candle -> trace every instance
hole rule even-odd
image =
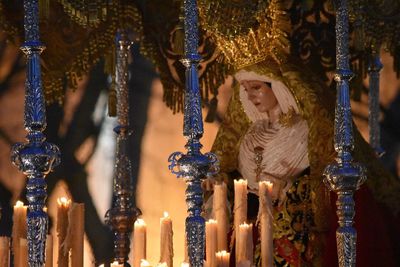
[[[151,267],[150,263],[146,260],[145,259],[141,259],[140,262],[140,267]]]
[[[215,254],[217,251],[217,221],[215,220],[210,219],[210,220],[206,222],[206,256],[207,266],[210,267],[216,267],[216,261]]]
[[[19,266],[22,267],[28,267],[28,252],[27,239],[23,238],[20,238],[19,245],[20,245],[20,249]],[[18,261],[17,259],[16,261]]]
[[[68,227],[66,243],[67,243],[67,249],[71,248],[71,265],[75,267],[83,267],[83,254],[84,232],[84,203],[72,203],[68,216]]]
[[[45,267],[52,267],[53,265],[53,239],[52,235],[47,235],[46,242],[46,251],[45,249],[46,256]]]
[[[115,262],[111,263],[111,267],[124,267],[124,265],[123,264],[119,264],[119,262],[117,261],[113,261]]]
[[[238,261],[238,256],[239,254],[238,247],[237,243],[239,235],[239,225],[244,223],[247,219],[247,180],[239,179],[241,180],[234,180],[234,228],[235,232],[236,248],[235,253],[236,251],[236,264]]]
[[[217,267],[229,267],[230,252],[229,254],[227,251],[223,250],[216,253]]]
[[[215,218],[218,222],[217,227],[217,247],[218,251],[228,250],[227,249],[228,218],[227,211],[227,206],[226,202],[227,196],[227,188],[225,183],[224,183],[214,185],[213,207]]]
[[[172,267],[173,265],[173,239],[172,222],[171,218],[169,216],[168,212],[164,212],[164,217],[160,219],[160,225],[161,229],[160,240],[161,240],[160,245],[160,263],[166,263],[167,266]]]
[[[252,224],[248,224],[244,223],[239,225],[238,238],[236,243],[238,254],[236,258],[237,262],[237,264],[244,264],[249,261],[251,266],[253,262],[253,247],[252,228]]]
[[[58,204],[57,211],[57,227],[58,245],[58,267],[69,267],[69,254],[68,247],[66,243],[67,234],[68,226],[68,215],[71,203],[70,199],[63,197],[56,200]]]
[[[20,257],[20,238],[22,238],[26,239],[27,235],[27,208],[22,201],[17,201],[13,209],[13,217],[12,240],[12,246],[14,258],[19,259]],[[21,265],[20,264],[19,260],[16,260],[14,265],[15,267],[19,267]]]
[[[261,244],[261,267],[273,267],[273,230],[272,226],[273,220],[272,211],[273,213],[272,198],[272,194],[273,184],[270,182],[264,181],[259,183],[259,219],[261,226],[260,234]]]
[[[8,267],[9,265],[10,244],[10,238],[3,236],[1,236],[0,239],[0,267]]]
[[[146,257],[146,225],[143,219],[137,219],[135,223],[134,224],[133,247],[133,265],[134,267],[138,267],[142,266],[142,260],[147,258]],[[149,265],[144,265],[147,266]]]

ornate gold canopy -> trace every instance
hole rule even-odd
[[[70,0],[48,1],[42,0],[40,4],[40,22],[41,39],[47,48],[42,57],[43,84],[47,101],[56,101],[61,102],[64,94],[63,87],[65,83],[72,88],[76,88],[78,80],[92,68],[99,60],[112,52],[116,31],[120,28],[128,28],[141,35],[142,30],[141,17],[139,11],[135,5],[126,1],[78,1]],[[0,21],[3,29],[12,41],[19,45],[23,39],[23,18],[22,1],[0,1]]]

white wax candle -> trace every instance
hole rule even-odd
[[[213,206],[213,210],[215,215],[215,219],[218,221],[217,228],[217,249],[220,251],[227,250],[228,217],[227,210],[227,188],[225,183],[223,183],[214,185]]]
[[[68,228],[67,241],[68,245],[71,250],[71,257],[70,255],[71,266],[78,267],[83,267],[84,255],[84,203],[72,203],[69,211],[68,218]]]
[[[264,181],[259,183],[259,218],[261,226],[260,232],[261,246],[261,267],[273,267],[273,214],[272,195],[273,183]]]
[[[236,248],[235,253],[236,251],[236,264],[238,261],[238,257],[239,253],[237,244],[239,236],[239,225],[244,223],[247,219],[247,180],[239,179],[241,180],[234,180],[234,228],[235,232]]]
[[[46,254],[45,267],[52,267],[53,265],[53,240],[52,235],[47,235],[46,242],[46,248],[45,252]]]
[[[19,266],[22,267],[28,267],[28,250],[27,239],[21,238],[19,243],[20,247],[20,251]]]
[[[237,260],[237,264],[242,264],[247,261],[249,261],[251,265],[253,261],[253,247],[252,228],[252,224],[248,224],[244,223],[240,225],[239,226],[239,234],[238,238],[237,243],[236,242],[238,254],[236,258]]]
[[[140,267],[151,267],[150,263],[146,260],[145,259],[141,259],[140,262]]]
[[[27,208],[22,201],[17,201],[14,207],[13,212],[13,217],[12,240],[12,246],[14,258],[19,259],[20,257],[20,245],[19,243],[21,238],[26,239],[27,237]],[[18,259],[14,263],[15,267],[20,267],[20,263]]]
[[[57,267],[69,267],[69,250],[67,246],[67,242],[66,242],[68,230],[68,215],[70,208],[71,204],[71,200],[65,197],[57,198],[57,222],[56,227],[58,239],[58,254]]]
[[[168,267],[173,267],[173,238],[172,221],[170,217],[169,216],[168,212],[164,212],[164,217],[160,219],[160,225],[161,229],[160,240],[161,240],[160,245],[160,263],[166,263]]]
[[[229,253],[224,250],[216,253],[217,265],[217,267],[229,267],[230,255],[230,253]]]
[[[206,256],[207,266],[210,267],[216,267],[216,261],[215,254],[217,251],[217,221],[215,220],[210,219],[210,220],[206,222]]]
[[[134,224],[133,247],[133,266],[136,267],[140,267],[142,263],[141,264],[142,259],[146,259],[146,224],[143,219],[137,219],[135,223]]]
[[[8,237],[2,236],[0,238],[0,267],[8,267],[9,265],[10,247],[10,240]]]

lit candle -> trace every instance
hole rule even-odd
[[[66,242],[68,226],[68,215],[71,203],[70,199],[63,197],[56,200],[58,204],[57,209],[57,227],[58,245],[58,262],[57,267],[69,267],[69,253],[68,248]]]
[[[111,267],[124,267],[124,265],[123,264],[119,264],[119,262],[117,261],[113,261],[115,262],[111,263]]]
[[[235,232],[236,248],[235,253],[236,251],[236,263],[238,263],[238,257],[239,253],[238,248],[239,246],[237,245],[239,236],[239,225],[244,223],[247,219],[247,180],[239,179],[241,180],[234,180],[234,228]]]
[[[46,251],[45,249],[46,256],[45,267],[52,267],[53,265],[53,240],[52,235],[47,235],[46,242]]]
[[[8,267],[9,265],[10,244],[10,240],[8,237],[2,236],[0,238],[0,267]]]
[[[28,252],[27,239],[23,238],[20,238],[19,244],[20,246],[20,252],[19,265],[21,267],[28,267]]]
[[[142,260],[147,258],[146,257],[146,225],[143,219],[137,219],[135,223],[134,224],[133,247],[133,265],[134,267],[138,267],[142,266]],[[144,265],[147,266],[149,265]]]
[[[238,254],[236,258],[237,262],[237,264],[245,264],[245,262],[250,262],[251,266],[253,262],[253,247],[252,228],[252,224],[248,224],[244,223],[240,225],[239,226],[239,233],[237,242],[236,242]]]
[[[160,219],[160,225],[161,229],[160,240],[161,240],[160,245],[160,263],[166,263],[167,266],[172,267],[173,265],[173,238],[172,221],[170,217],[169,216],[168,212],[164,212],[164,217]]]
[[[27,208],[22,201],[17,201],[13,209],[13,217],[12,240],[12,245],[14,258],[19,259],[20,257],[20,245],[19,243],[21,238],[27,239]],[[18,267],[21,265],[20,264],[19,260],[16,260],[14,265],[16,266],[14,267]]]
[[[223,250],[216,253],[217,265],[217,267],[229,267],[230,253],[226,252],[228,251]]]
[[[84,227],[84,203],[72,203],[68,216],[68,229],[67,240],[68,248],[71,248],[71,266],[78,267],[83,267],[83,259]]]
[[[272,201],[272,194],[273,184],[267,181],[259,182],[259,219],[261,226],[260,234],[261,244],[261,267],[273,267],[273,227],[272,229],[273,222],[273,218],[272,214],[273,210]]]
[[[215,220],[210,219],[210,220],[206,222],[206,256],[207,266],[210,267],[216,267],[216,261],[215,254],[217,251],[217,221]]]
[[[217,227],[217,247],[218,251],[228,250],[227,249],[228,218],[227,211],[227,206],[226,202],[227,198],[227,188],[225,183],[224,183],[214,185],[213,207],[215,218],[218,222]]]
[[[145,259],[141,259],[140,262],[140,267],[151,267],[150,263],[146,260]]]

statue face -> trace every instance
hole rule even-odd
[[[240,83],[245,89],[246,93],[247,91],[248,100],[254,104],[259,112],[268,112],[278,104],[277,100],[269,84],[261,81],[253,80],[244,80]]]

